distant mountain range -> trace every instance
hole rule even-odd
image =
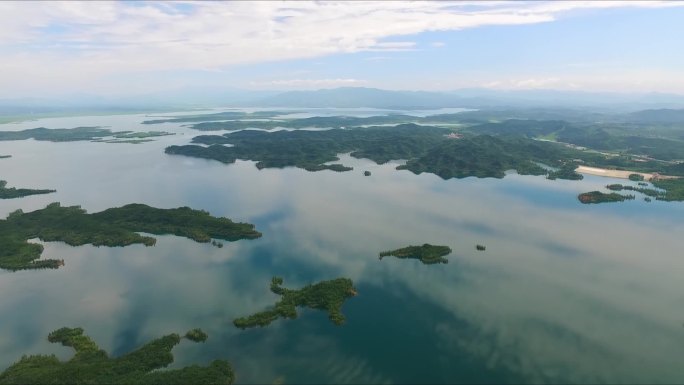
[[[449,92],[397,91],[357,87],[349,87],[308,91],[291,91],[285,92],[244,90],[233,88],[203,87],[188,87],[174,91],[158,92],[141,95],[111,97],[83,94],[49,98],[0,99],[0,115],[19,115],[79,111],[141,111],[217,107],[273,107],[310,108],[322,107],[355,108],[359,107],[393,109],[432,109],[454,107],[482,109],[523,108],[548,108],[555,107],[614,113],[625,113],[643,110],[672,109],[684,108],[684,95],[656,93],[628,94],[549,90],[528,90],[506,91],[483,89],[465,89]]]

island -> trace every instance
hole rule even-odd
[[[241,329],[256,327],[264,327],[279,318],[297,318],[296,307],[305,307],[327,311],[329,318],[334,324],[339,325],[344,324],[345,318],[341,311],[341,307],[347,299],[357,294],[351,280],[347,278],[339,278],[308,285],[298,290],[282,288],[283,279],[279,277],[273,277],[271,283],[270,290],[282,298],[276,303],[273,308],[245,317],[234,319],[234,325]]]
[[[146,138],[170,135],[174,135],[173,133],[158,131],[143,132],[123,131],[114,132],[109,129],[95,126],[88,126],[65,129],[50,129],[42,127],[17,131],[0,131],[0,141],[12,141],[32,139],[39,141],[64,142],[81,141],[89,141],[113,143],[117,143],[123,141],[133,141],[150,140]]]
[[[371,172],[369,171],[364,171],[364,176],[371,176]]]
[[[635,198],[634,195],[623,195],[615,193],[605,193],[598,191],[590,191],[592,192],[582,193],[578,195],[578,199],[581,203],[586,204],[594,204],[612,202],[621,202],[627,200],[632,200]]]
[[[26,213],[20,210],[12,212],[5,220],[0,220],[0,268],[13,271],[25,269],[57,268],[64,264],[63,260],[50,259],[46,260],[39,260],[44,247],[39,244],[29,243],[28,239],[37,238],[45,242],[60,241],[72,246],[76,246],[88,244],[111,247],[138,244],[153,246],[156,242],[155,238],[138,234],[141,232],[156,235],[169,234],[188,238],[198,242],[209,243],[213,238],[228,241],[259,238],[262,234],[254,229],[254,225],[246,223],[236,223],[227,218],[212,217],[208,212],[184,207],[172,209],[160,209],[141,204],[131,204],[90,214],[78,206],[64,207],[57,203],[53,203],[42,209]]]
[[[184,337],[194,342],[204,342],[207,340],[208,336],[204,331],[198,328],[197,328],[190,330],[186,333]]]
[[[547,179],[553,180],[557,179],[574,180],[581,180],[585,177],[583,175],[576,172],[577,167],[574,163],[569,163],[554,171],[548,172]]]
[[[177,369],[159,370],[171,364],[174,360],[171,350],[182,341],[178,334],[173,333],[154,340],[133,351],[119,357],[111,357],[94,342],[89,336],[85,335],[82,328],[65,328],[52,331],[48,337],[48,341],[72,348],[75,352],[74,356],[66,362],[61,361],[54,355],[25,355],[0,374],[0,384],[231,384],[234,380],[234,373],[230,363],[224,360],[215,360],[207,366],[194,365]]]
[[[14,187],[8,188],[7,186],[7,182],[3,180],[0,180],[0,199],[9,199],[22,197],[34,195],[53,193],[57,190],[49,189],[37,189],[15,188]]]
[[[347,153],[356,158],[366,158],[382,165],[390,160],[407,159],[406,164],[398,167],[419,174],[425,172],[434,174],[444,179],[470,177],[468,176],[503,178],[507,170],[515,169],[519,174],[534,175],[545,175],[549,172],[538,163],[561,168],[565,159],[579,156],[579,151],[567,148],[559,144],[532,140],[527,138],[478,135],[448,136],[454,132],[450,128],[412,124],[402,124],[394,126],[352,127],[344,129],[333,129],[321,131],[279,131],[273,132],[246,130],[217,135],[202,135],[194,137],[191,141],[196,145],[179,145],[167,147],[164,151],[168,154],[216,160],[225,163],[233,163],[238,159],[256,161],[256,168],[281,168],[291,166],[313,171],[329,168],[326,163],[338,160],[338,154]]]
[[[483,245],[479,244],[476,245],[476,250],[479,251],[485,251],[486,249],[487,248]]]
[[[402,259],[418,259],[424,264],[429,264],[448,263],[448,259],[444,258],[444,257],[452,252],[451,248],[447,246],[438,246],[425,243],[421,246],[410,246],[394,250],[379,252],[379,259],[388,256],[393,256]]]
[[[12,158],[11,157],[11,155],[0,155],[0,159]]]

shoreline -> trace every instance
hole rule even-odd
[[[637,174],[643,176],[645,181],[649,181],[656,176],[656,179],[677,179],[680,177],[673,176],[661,175],[657,173],[647,173],[634,171],[624,170],[620,170],[606,169],[594,167],[584,166],[578,166],[575,170],[577,173],[584,174],[608,177],[623,179],[629,179],[629,175],[633,174]]]

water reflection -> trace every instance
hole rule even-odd
[[[4,368],[24,354],[55,353],[66,359],[70,350],[47,343],[46,334],[60,326],[82,326],[106,350],[120,355],[159,335],[201,327],[211,335],[206,344],[180,344],[174,367],[224,358],[233,362],[240,383],[495,382],[678,382],[684,375],[679,359],[684,351],[684,316],[683,249],[684,204],[632,201],[623,204],[583,206],[575,195],[613,183],[610,179],[589,176],[582,182],[548,181],[543,178],[510,174],[504,180],[471,178],[444,181],[435,176],[394,170],[396,163],[381,165],[343,155],[340,162],[355,168],[350,173],[310,172],[293,168],[257,170],[252,162],[240,161],[232,165],[163,154],[166,145],[187,143],[194,133],[178,124],[165,124],[163,128],[179,134],[138,145],[94,143],[0,142],[0,154],[13,154],[13,158],[0,160],[0,176],[14,186],[58,189],[55,194],[0,201],[0,216],[17,209],[34,210],[54,201],[80,205],[92,212],[137,201],[159,207],[189,206],[254,224],[265,236],[256,240],[227,243],[222,249],[171,236],[160,236],[155,247],[102,248],[45,243],[44,258],[65,258],[66,266],[58,271],[0,272],[0,323],[0,367]],[[336,328],[322,312],[302,310],[298,320],[278,320],[267,328],[241,331],[232,326],[232,319],[260,310],[278,300],[267,288],[272,275],[284,276],[286,287],[296,287],[327,278],[348,277],[354,280],[360,295],[345,303],[346,326]],[[450,264],[426,266],[411,260],[377,259],[378,251],[426,242],[451,246]],[[115,130],[149,130],[138,123],[147,117],[134,116],[59,118],[26,126],[69,127],[105,124]],[[486,252],[476,252],[476,243],[487,245]]]

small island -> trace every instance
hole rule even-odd
[[[11,157],[11,155],[0,155],[0,159],[12,158]]]
[[[42,209],[26,213],[20,210],[10,213],[6,220],[0,220],[0,268],[12,271],[26,269],[57,268],[64,264],[62,260],[38,260],[43,250],[43,245],[27,242],[32,238],[38,238],[47,242],[60,241],[72,246],[88,245],[113,247],[140,244],[152,247],[156,242],[155,238],[139,234],[140,232],[157,235],[169,234],[188,238],[197,242],[208,243],[214,238],[229,241],[258,238],[262,234],[254,229],[254,225],[246,223],[236,223],[227,218],[212,217],[208,212],[184,207],[172,209],[160,209],[141,204],[131,204],[116,208],[112,208],[93,214],[88,214],[78,206],[63,207],[58,203],[53,203]]]
[[[339,278],[308,285],[298,290],[282,288],[283,279],[279,277],[273,277],[271,282],[270,291],[282,297],[271,309],[256,313],[252,315],[235,319],[233,324],[240,329],[256,327],[264,327],[279,318],[288,318],[293,319],[297,318],[296,307],[306,307],[328,311],[329,318],[334,324],[339,325],[344,324],[345,318],[341,311],[341,307],[347,299],[357,294],[351,280],[346,278]]]
[[[487,248],[483,245],[479,244],[476,245],[476,250],[479,251],[485,251],[486,249]]]
[[[15,187],[7,188],[7,182],[3,180],[0,180],[0,199],[9,199],[23,197],[32,195],[36,195],[52,193],[56,192],[56,190],[48,189],[37,189],[13,188]]]
[[[437,246],[429,244],[424,244],[421,246],[410,246],[398,249],[379,253],[379,258],[381,259],[387,256],[393,256],[402,259],[419,259],[422,263],[427,264],[448,263],[448,260],[444,257],[452,252],[451,248],[447,246]]]
[[[593,191],[591,192],[583,193],[578,195],[578,199],[581,203],[586,204],[593,204],[613,202],[621,202],[627,200],[631,200],[635,198],[634,195],[623,195],[615,193],[605,193],[598,191]]]
[[[73,348],[76,353],[70,360],[63,362],[54,355],[36,355],[24,356],[0,374],[0,384],[172,384],[231,384],[234,380],[234,372],[229,362],[222,360],[215,360],[206,367],[194,365],[178,369],[158,370],[166,367],[175,360],[171,351],[182,340],[178,334],[173,333],[154,340],[136,350],[119,357],[112,358],[89,337],[83,334],[83,328],[65,328],[54,331],[47,336],[50,342]]]
[[[371,176],[371,172],[369,171],[364,171],[364,176]]]
[[[190,330],[186,333],[184,337],[194,342],[204,342],[207,340],[208,336],[202,329],[196,328],[191,330]]]

